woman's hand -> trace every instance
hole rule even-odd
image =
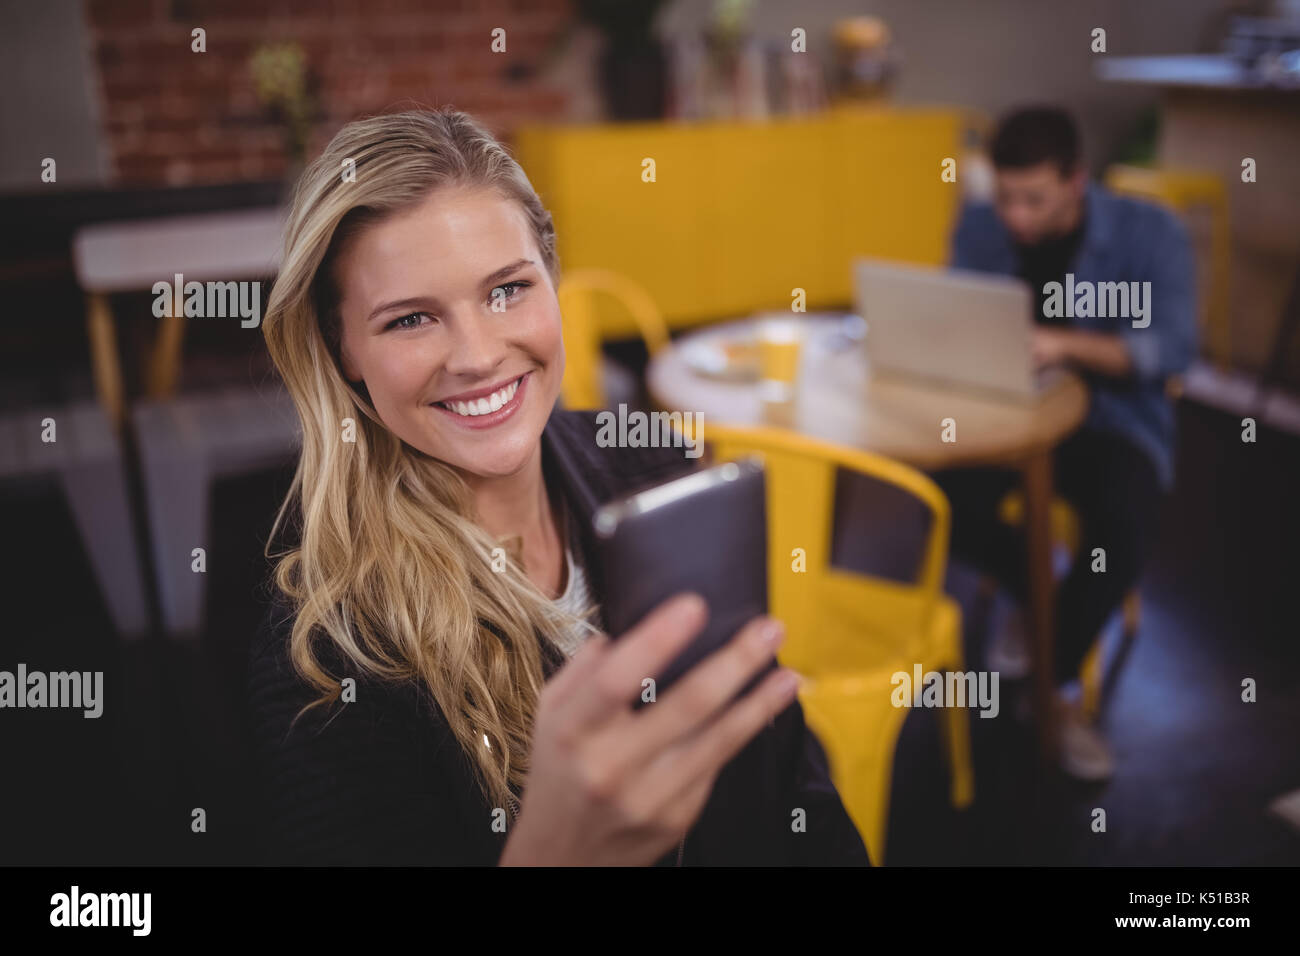
[[[640,694],[643,679],[659,672],[702,630],[708,613],[699,595],[679,595],[658,606],[620,640],[594,635],[540,693],[529,775],[520,812],[500,860],[501,865],[646,865],[654,862],[675,846],[701,813],[721,768],[794,699],[799,680],[793,672],[779,668],[739,700],[731,700],[774,654],[784,635],[780,623],[770,618],[756,618],[739,631],[728,644],[692,668],[655,702],[638,711],[630,705]]]

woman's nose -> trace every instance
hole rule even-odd
[[[444,363],[445,370],[450,374],[471,377],[486,375],[499,366],[505,355],[504,344],[490,318],[468,313],[463,313],[451,323],[451,333],[448,339],[449,350]]]

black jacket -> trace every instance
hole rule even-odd
[[[507,837],[491,828],[492,810],[474,784],[467,759],[433,704],[413,686],[393,687],[358,678],[358,699],[325,717],[317,707],[289,732],[289,722],[311,695],[287,661],[290,618],[282,605],[275,605],[251,647],[247,713],[257,773],[258,842],[271,864],[496,865]],[[868,855],[829,778],[824,750],[806,726],[797,699],[723,768],[702,813],[683,843],[682,865],[869,865]],[[603,448],[597,445],[595,412],[554,411],[541,438],[548,480],[556,479],[579,526],[588,532],[580,543],[594,601],[602,601],[603,584],[590,532],[590,517],[598,505],[622,494],[660,482],[695,465],[680,448]],[[549,641],[541,640],[548,676],[565,661]],[[792,810],[806,811],[806,832],[792,832]],[[657,865],[675,865],[676,848]]]

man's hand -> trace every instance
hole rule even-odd
[[[1127,344],[1120,335],[1074,329],[1036,328],[1031,331],[1031,353],[1036,367],[1070,363],[1094,372],[1113,377],[1126,377],[1134,371]]]
[[[1037,327],[1032,330],[1031,343],[1031,354],[1036,368],[1062,364],[1069,359],[1069,348],[1068,333],[1063,330]]]

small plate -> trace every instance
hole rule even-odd
[[[727,381],[748,382],[757,381],[760,372],[758,342],[753,337],[737,338],[713,337],[708,339],[692,341],[682,345],[682,358],[689,369],[698,375]]]

